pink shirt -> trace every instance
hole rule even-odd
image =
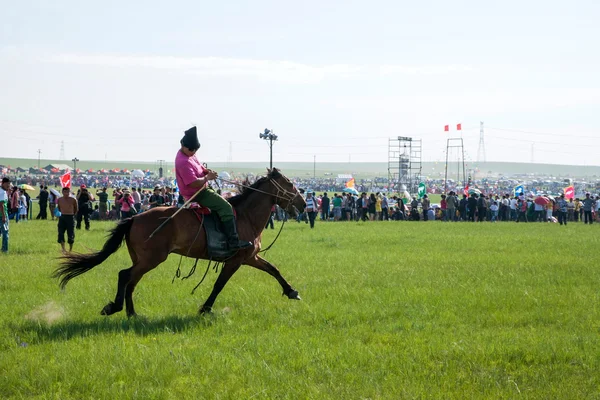
[[[191,188],[189,185],[206,174],[206,169],[198,160],[195,155],[190,157],[186,156],[181,150],[177,152],[175,163],[177,185],[181,194],[186,201],[193,197],[194,195],[200,188]]]
[[[129,212],[134,203],[132,196],[130,196],[126,198],[124,196],[117,200],[117,203],[121,204],[121,211],[125,212]]]

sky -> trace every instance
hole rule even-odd
[[[463,138],[466,162],[478,162],[481,120],[483,124],[486,161],[599,165],[600,131],[597,119],[600,106],[600,2],[583,0],[572,2],[545,0],[489,2],[475,1],[284,1],[105,1],[100,3],[75,1],[0,2],[0,157],[37,158],[39,148],[43,159],[58,159],[63,141],[66,159],[153,161],[174,159],[183,131],[196,124],[202,146],[197,156],[205,162],[268,161],[269,149],[258,133],[269,127],[279,137],[273,148],[274,165],[277,161],[388,162],[388,141],[401,135],[423,140],[423,161],[445,161],[447,138]],[[459,159],[458,150],[450,149],[449,159]]]

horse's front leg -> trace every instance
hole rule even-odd
[[[231,277],[239,268],[242,264],[238,262],[234,263],[228,263],[226,262],[223,267],[215,283],[212,291],[208,298],[204,304],[198,312],[202,314],[205,313],[209,313],[212,311],[212,307],[218,295]]]
[[[251,266],[268,273],[272,276],[279,282],[282,287],[284,296],[285,294],[290,299],[301,300],[301,299],[297,291],[293,289],[291,285],[285,280],[278,269],[272,264],[263,258],[258,255],[252,258],[245,262],[245,264]]]

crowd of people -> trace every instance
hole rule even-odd
[[[334,194],[330,198],[326,192],[313,198],[314,192],[308,191],[306,195],[307,203],[311,205],[306,212],[298,216],[297,222],[305,221],[313,227],[317,214],[324,221],[365,221],[400,220],[419,221],[439,220],[449,222],[485,222],[511,221],[516,222],[557,222],[564,226],[569,222],[582,222],[591,224],[595,221],[600,222],[600,196],[594,197],[588,192],[583,199],[575,198],[566,199],[564,194],[557,197],[540,195],[535,196],[487,195],[474,193],[460,197],[453,190],[447,195],[441,195],[440,204],[432,204],[427,193],[422,199],[412,198],[405,204],[404,199],[394,196],[389,199],[385,193],[376,193],[355,195],[350,193]],[[273,219],[286,220],[287,216],[280,210],[273,210]]]
[[[557,222],[564,226],[569,222],[582,222],[589,225],[596,221],[600,222],[600,197],[586,193],[585,197],[565,199],[564,194],[556,198],[549,196],[518,196],[491,194],[487,195],[474,193],[460,196],[453,191],[441,195],[440,204],[432,204],[427,193],[420,199],[414,198],[388,197],[385,192],[367,193],[335,193],[330,197],[327,192],[317,196],[313,190],[300,190],[307,203],[307,209],[296,218],[298,222],[304,221],[313,228],[318,217],[323,221],[421,221],[438,220],[450,222],[501,221],[528,222]],[[185,200],[173,187],[157,184],[151,191],[139,188],[115,187],[110,195],[108,187],[97,187],[94,194],[86,184],[82,183],[75,194],[68,188],[62,188],[62,194],[42,183],[38,197],[39,212],[35,218],[43,220],[50,218],[59,220],[59,242],[65,252],[65,232],[71,249],[74,241],[75,231],[83,227],[90,230],[90,221],[124,219],[158,206],[182,206]],[[8,221],[24,222],[33,216],[33,203],[28,191],[11,184],[11,179],[4,177],[0,191],[0,200],[2,219],[2,251],[8,251]],[[286,212],[274,205],[267,227],[273,228],[273,220],[284,221],[289,218]]]

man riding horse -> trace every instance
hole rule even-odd
[[[233,209],[231,204],[209,187],[208,182],[217,178],[218,174],[214,171],[203,166],[197,158],[195,154],[201,145],[198,139],[196,126],[186,131],[184,137],[180,140],[181,148],[177,153],[175,161],[176,177],[178,186],[181,194],[187,202],[193,197],[194,201],[216,213],[222,222],[227,239],[229,250],[235,250],[244,249],[254,245],[250,242],[240,240],[237,232]]]

